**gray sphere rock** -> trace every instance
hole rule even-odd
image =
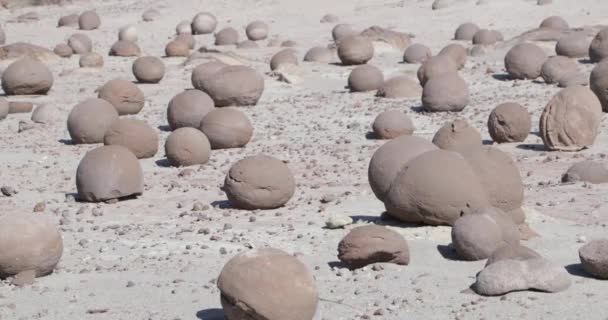
[[[111,103],[116,109],[120,115],[138,114],[144,106],[145,100],[143,92],[133,83],[127,80],[115,79],[107,82],[99,89],[98,97]]]
[[[68,14],[70,15],[61,16],[58,20],[57,27],[78,27],[79,23],[79,15],[77,14]]]
[[[167,111],[167,119],[171,130],[175,130],[179,128],[186,127],[199,128],[202,119],[211,111],[215,109],[214,101],[204,92],[197,90],[187,90],[174,96],[169,103]]]
[[[479,29],[474,35],[472,39],[472,44],[479,45],[492,45],[499,41],[499,35],[495,32],[491,30],[485,29]]]
[[[441,149],[448,150],[456,150],[471,147],[480,147],[482,144],[482,140],[481,135],[477,129],[473,127],[464,119],[457,119],[453,121],[445,123],[436,133],[431,142]]]
[[[598,98],[602,106],[603,111],[608,112],[608,61],[602,61],[594,67],[589,78],[590,89],[593,91]]]
[[[608,28],[604,28],[599,31],[592,41],[589,48],[589,55],[591,62],[595,63],[599,62],[608,57]]]
[[[403,61],[406,63],[414,64],[418,63],[422,63],[432,56],[431,50],[426,46],[422,44],[416,43],[409,46],[405,51],[403,57]]]
[[[424,86],[428,80],[434,77],[440,76],[444,74],[453,73],[457,72],[458,66],[454,59],[447,55],[439,55],[428,58],[419,68],[417,72],[417,76],[419,81],[422,86]]]
[[[384,77],[382,71],[376,67],[371,65],[364,65],[358,66],[353,69],[348,78],[348,87],[351,92],[362,92],[373,91],[379,89],[384,83]]]
[[[557,55],[564,56],[571,58],[582,58],[588,56],[590,47],[591,41],[584,32],[576,32],[571,34],[560,37],[556,44],[555,50]]]
[[[488,131],[494,142],[500,143],[523,142],[529,134],[531,129],[531,117],[527,109],[516,103],[509,102],[498,105],[491,113],[488,120]]]
[[[541,70],[543,65],[547,59],[547,56],[543,50],[536,45],[529,43],[520,43],[511,48],[507,53],[504,60],[505,67],[511,78],[516,79],[528,79],[532,80],[541,76]]]
[[[338,43],[342,40],[350,36],[354,36],[358,34],[359,33],[355,30],[353,25],[349,24],[337,24],[332,30],[332,37],[335,42]]]
[[[269,33],[269,28],[268,26],[265,22],[257,20],[259,21],[254,21],[248,24],[246,28],[246,34],[249,40],[256,41],[263,40],[267,38]]]
[[[476,24],[472,23],[463,23],[456,29],[454,37],[454,40],[472,41],[472,40],[474,36],[480,29]]]
[[[235,106],[247,106],[256,105],[261,97],[264,90],[264,77],[254,69],[246,66],[226,66],[218,71],[211,77],[202,82],[203,89],[213,100],[216,107]],[[237,86],[234,84],[241,84]]]
[[[320,20],[321,23],[336,23],[340,20],[338,16],[334,14],[325,14]]]
[[[338,49],[338,56],[343,65],[358,65],[366,63],[372,59],[374,54],[374,48],[372,42],[368,38],[361,36],[348,36],[339,42]]]
[[[556,83],[565,76],[573,73],[578,71],[577,61],[563,56],[554,56],[549,58],[548,58],[541,68],[541,75],[545,82],[549,84]]]
[[[77,169],[76,178],[76,184],[78,192],[78,196],[80,200],[92,202],[98,202],[140,195],[143,193],[143,174],[141,166],[138,160],[133,153],[123,146],[115,145],[102,146],[89,151],[80,162]]]
[[[77,144],[85,144],[102,143],[105,134],[110,127],[119,116],[115,108],[106,100],[94,98],[90,98],[81,102],[74,107],[68,116],[67,125],[69,133],[73,142]]]
[[[208,162],[210,157],[211,149],[209,141],[203,132],[195,128],[187,127],[184,127],[177,129],[170,134],[165,143],[165,151],[167,159],[172,166],[178,167],[204,164]]]
[[[297,52],[292,49],[283,49],[272,56],[270,63],[270,69],[274,71],[280,67],[280,66],[285,64],[298,65],[298,61]]]
[[[393,139],[402,135],[412,135],[415,130],[414,124],[408,115],[399,110],[390,110],[380,113],[374,120],[372,127],[376,138],[383,139]]]
[[[199,65],[192,71],[191,80],[193,87],[199,90],[203,91],[205,86],[204,85],[205,80],[228,65],[222,62],[213,60],[213,61],[207,62]]]
[[[35,271],[35,277],[41,277],[51,273],[53,271],[60,260],[63,252],[63,241],[59,229],[44,215],[22,212],[24,213],[7,213],[0,216],[0,278],[4,278],[17,275],[22,272],[29,271]]]
[[[92,30],[97,29],[101,25],[101,21],[99,16],[94,10],[90,10],[82,13],[79,17],[78,23],[81,30]]]
[[[469,93],[468,86],[464,80],[456,73],[446,73],[432,78],[427,81],[423,88],[422,97],[422,104],[424,109],[429,112],[456,112],[461,111],[469,104]]]
[[[449,44],[440,51],[437,55],[445,55],[450,57],[457,65],[458,69],[462,69],[465,65],[467,61],[467,51],[465,47],[459,44]]]
[[[68,45],[71,47],[75,54],[82,54],[87,53],[92,51],[93,44],[91,40],[87,35],[81,34],[74,34],[68,38]]]
[[[176,27],[176,34],[180,35],[181,34],[192,34],[192,28],[191,21],[186,20],[182,20]]]
[[[608,167],[602,163],[590,160],[586,160],[584,161],[578,162],[572,165],[562,177],[562,182],[574,183],[577,182],[583,182],[597,184],[608,183]]]
[[[54,82],[53,75],[48,67],[38,59],[27,57],[18,60],[10,64],[4,71],[1,78],[2,82],[1,85],[6,95],[32,95],[47,94],[50,90]]]
[[[250,121],[246,115],[238,109],[231,107],[214,109],[205,115],[200,124],[200,130],[208,137],[212,149],[218,149],[239,148],[243,147],[250,141],[253,134],[253,127]]]
[[[159,83],[163,79],[165,72],[165,66],[161,59],[151,56],[147,56],[145,57],[141,57],[135,60],[132,66],[132,71],[136,79],[141,83]]]
[[[608,239],[597,239],[589,242],[579,249],[579,255],[583,269],[592,276],[599,279],[608,279]]]
[[[74,52],[70,46],[64,43],[59,43],[61,44],[56,45],[53,51],[56,54],[60,57],[65,58],[67,58],[71,57],[74,53]]]
[[[312,320],[315,315],[319,298],[319,294],[313,276],[304,264],[295,257],[281,250],[270,248],[256,249],[242,253],[230,259],[222,269],[217,284],[221,294],[221,303],[227,320],[263,319],[274,320],[292,319],[297,320]]]
[[[123,118],[117,120],[109,127],[104,136],[104,145],[119,145],[127,148],[139,159],[151,158],[157,153],[159,140],[157,132],[148,124],[144,121],[140,120]]]
[[[165,49],[165,53],[167,57],[185,57],[189,56],[190,52],[190,46],[187,41],[181,40],[173,40],[166,45]]]
[[[332,61],[335,57],[335,53],[330,49],[329,49],[325,47],[318,46],[320,47],[314,47],[308,50],[303,59],[303,61],[312,62],[324,63],[328,63]]]
[[[542,28],[560,30],[566,30],[570,29],[570,28],[568,24],[564,18],[557,16],[551,16],[549,17],[544,19],[541,23],[539,27]]]
[[[378,90],[376,96],[386,98],[392,99],[405,98],[420,98],[422,91],[422,87],[415,81],[406,76],[397,76],[390,79],[386,80],[382,86]]]
[[[239,38],[238,31],[235,29],[231,27],[226,27],[215,34],[215,46],[235,45],[239,42]]]
[[[129,57],[140,56],[141,54],[141,50],[137,44],[133,42],[124,40],[120,40],[113,44],[109,52],[109,56]]]
[[[89,52],[81,55],[79,61],[79,66],[82,68],[102,68],[104,65],[104,61],[103,56],[97,53],[93,52]]]
[[[225,179],[224,186],[224,190],[230,202],[234,207],[247,210],[268,209],[272,209],[284,206],[291,198],[295,191],[295,183],[293,175],[287,165],[275,158],[264,155],[259,155],[255,156],[250,156],[236,162],[230,169]]]
[[[119,29],[118,38],[119,41],[124,41],[137,42],[138,38],[137,30],[135,26],[131,25],[127,25]]]
[[[180,34],[176,36],[174,40],[184,42],[188,47],[191,51],[196,45],[196,41],[195,37],[191,34]]]
[[[212,14],[208,12],[201,12],[196,15],[193,19],[191,25],[191,29],[194,34],[211,34],[215,30],[217,25],[217,21],[216,17]]]

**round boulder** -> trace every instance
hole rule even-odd
[[[382,86],[378,90],[376,96],[386,98],[392,99],[403,98],[418,98],[421,96],[422,90],[421,86],[415,81],[406,76],[397,76],[390,79],[386,80]]]
[[[170,134],[165,143],[165,151],[167,159],[171,165],[177,167],[197,165],[207,163],[210,157],[211,149],[209,141],[203,132],[195,128],[187,127],[184,127],[177,129]]]
[[[446,73],[432,78],[427,81],[423,88],[422,97],[422,104],[424,109],[429,112],[456,112],[461,111],[466,107],[469,102],[469,91],[466,82],[456,73]]]
[[[571,34],[562,36],[557,42],[555,49],[557,55],[564,56],[571,58],[582,58],[587,56],[589,52],[591,41],[584,32],[576,32]]]
[[[191,24],[191,28],[194,34],[211,34],[215,30],[217,25],[217,21],[216,17],[212,14],[208,12],[201,12],[196,15],[193,19]]]
[[[147,9],[142,15],[142,20],[146,22],[147,22],[153,21],[158,19],[161,17],[161,13],[158,10],[154,9]]]
[[[207,62],[199,65],[192,71],[191,80],[193,87],[199,90],[204,91],[204,81],[217,72],[228,65],[222,62],[214,60],[214,61]]]
[[[293,195],[295,191],[295,183],[293,175],[287,165],[275,158],[263,155],[250,156],[236,162],[230,169],[225,179],[224,186],[224,190],[230,202],[234,207],[247,210],[270,209],[281,207],[286,204]]]
[[[64,43],[59,43],[61,44],[56,45],[53,51],[56,54],[60,57],[65,58],[67,58],[71,57],[74,53],[74,52],[70,46]]]
[[[572,165],[562,177],[562,182],[574,183],[575,182],[584,182],[596,184],[608,183],[608,168],[603,163],[590,160],[586,160],[584,161],[578,162]]]
[[[250,23],[249,23],[246,28],[246,34],[249,40],[256,41],[263,40],[267,38],[268,37],[269,29],[268,25],[265,22],[261,21],[254,21]]]
[[[428,58],[419,68],[417,72],[417,76],[419,81],[423,87],[429,79],[445,74],[450,73],[454,73],[458,71],[458,66],[454,60],[450,56],[446,55],[439,55]]]
[[[77,14],[68,14],[70,15],[61,16],[58,21],[57,25],[58,29],[60,27],[78,27],[79,23],[79,15]]]
[[[165,66],[161,59],[155,57],[149,56],[141,57],[135,60],[132,66],[132,71],[134,75],[138,82],[143,83],[157,83],[161,81],[164,76],[165,72]]]
[[[373,58],[374,52],[374,48],[372,42],[368,38],[361,36],[348,36],[339,42],[338,49],[338,56],[343,65],[358,65],[366,63]]]
[[[69,133],[73,142],[77,144],[85,144],[102,143],[106,132],[119,116],[115,108],[106,100],[94,98],[90,98],[78,104],[73,108],[68,117],[67,126]]]
[[[348,78],[348,87],[351,92],[364,92],[376,90],[380,88],[384,83],[384,77],[382,71],[376,67],[371,65],[366,64],[364,65],[358,66],[353,69]]]
[[[238,31],[235,29],[231,27],[226,27],[215,34],[215,46],[235,45],[239,42],[239,38]]]
[[[598,98],[602,106],[603,111],[608,112],[608,61],[603,61],[596,65],[593,69],[589,78],[590,89],[593,91]]]
[[[172,131],[183,127],[189,127],[198,128],[204,116],[215,108],[213,100],[204,92],[197,90],[186,90],[172,98],[168,105],[167,114],[167,120]]]
[[[541,71],[541,75],[545,82],[549,84],[556,83],[560,80],[565,76],[573,73],[578,71],[577,64],[575,60],[562,56],[554,56],[547,59],[543,65]]]
[[[139,113],[144,106],[145,100],[143,92],[136,85],[129,81],[118,79],[107,81],[99,90],[98,97],[111,103],[116,109],[120,115],[136,114]]]
[[[448,150],[456,150],[472,146],[479,147],[482,145],[482,140],[481,135],[477,129],[473,127],[464,119],[457,119],[453,121],[445,123],[436,133],[431,141],[441,149]]]
[[[481,29],[475,24],[473,23],[463,23],[456,29],[454,37],[455,40],[471,41],[476,33]]]
[[[332,36],[333,40],[337,43],[346,38],[350,36],[355,36],[358,32],[355,30],[353,25],[349,24],[337,24],[332,30]]]
[[[589,242],[579,249],[579,255],[583,269],[592,276],[599,279],[608,279],[608,239],[597,239]]]
[[[566,20],[561,17],[557,16],[551,16],[549,17],[544,19],[541,23],[539,27],[540,28],[552,29],[559,30],[566,30],[571,29],[566,21]]]
[[[493,45],[497,42],[499,41],[499,37],[497,33],[491,30],[485,29],[479,29],[474,35],[472,39],[472,44],[477,45]]]
[[[129,119],[125,118],[116,120],[108,129],[104,136],[104,145],[119,145],[127,148],[139,159],[149,158],[154,156],[158,150],[158,135],[154,129],[144,121],[135,119]]]
[[[272,56],[270,63],[270,69],[274,71],[274,70],[278,69],[280,65],[287,64],[298,65],[298,61],[297,52],[292,49],[283,49]]]
[[[351,230],[340,242],[338,248],[338,259],[351,269],[361,268],[374,263],[393,263],[399,265],[405,265],[409,264],[409,248],[406,240],[397,232],[383,226],[375,225],[358,226]]]
[[[113,44],[109,52],[109,56],[130,57],[137,56],[141,55],[141,50],[137,44],[133,42],[124,40],[120,40]]]
[[[81,34],[73,34],[73,35],[69,37],[67,41],[69,46],[70,46],[75,54],[82,54],[87,53],[92,51],[93,44],[91,40],[87,35]]]
[[[486,262],[486,266],[488,266],[499,261],[508,260],[515,260],[522,261],[532,259],[541,258],[540,254],[533,250],[520,244],[511,244],[498,249],[493,252]]]
[[[604,28],[598,32],[598,33],[594,38],[591,43],[589,49],[589,55],[591,62],[597,63],[601,61],[608,56],[608,28]]]
[[[128,41],[135,42],[138,40],[138,36],[136,27],[132,25],[128,25],[123,27],[119,30],[119,32],[118,37],[119,41]]]
[[[240,148],[244,146],[250,141],[253,134],[253,127],[250,121],[246,115],[238,109],[230,107],[220,108],[211,111],[205,115],[200,124],[200,130],[208,137],[212,149],[217,149]]]
[[[414,125],[410,117],[400,110],[390,110],[380,113],[375,119],[372,126],[375,137],[381,139],[393,139],[402,135],[412,135],[415,129]]]
[[[90,10],[82,13],[79,17],[78,23],[81,30],[92,30],[96,29],[101,25],[101,21],[99,16],[94,10]]]
[[[465,65],[467,60],[467,52],[465,47],[459,44],[450,44],[443,48],[437,55],[445,55],[451,58],[457,65],[458,69],[462,69]]]
[[[202,83],[203,89],[213,100],[216,107],[235,106],[247,106],[256,105],[260,98],[264,90],[264,77],[254,69],[246,66],[236,66],[227,66],[214,73],[214,76],[208,78]],[[235,83],[241,84],[235,87]]]
[[[1,82],[2,87],[6,95],[33,95],[46,94],[51,88],[53,84],[53,75],[48,67],[36,58],[25,57],[10,64],[2,73]]]
[[[411,64],[422,63],[432,56],[431,50],[426,46],[422,44],[416,43],[409,46],[405,51],[403,57],[403,62]]]
[[[504,60],[505,68],[512,79],[528,79],[532,80],[541,76],[541,70],[543,65],[547,59],[547,56],[543,50],[535,44],[529,43],[520,43],[511,48],[507,53]]]
[[[319,47],[314,47],[308,50],[303,59],[303,61],[312,62],[324,63],[328,63],[332,61],[334,58],[335,54],[332,50],[325,47],[317,46]]]
[[[511,102],[508,102],[498,105],[491,113],[488,120],[488,131],[494,142],[500,143],[523,142],[529,134],[531,129],[531,117],[527,109],[519,104]]]

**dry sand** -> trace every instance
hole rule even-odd
[[[141,161],[145,174],[145,193],[137,199],[111,204],[90,204],[74,202],[76,164],[93,145],[71,145],[65,122],[68,112],[77,102],[96,95],[94,91],[106,81],[118,77],[134,80],[131,71],[132,58],[106,57],[120,27],[131,23],[139,29],[139,45],[146,54],[161,56],[178,23],[200,11],[211,11],[219,18],[218,28],[234,26],[244,40],[244,27],[253,19],[268,22],[273,38],[296,40],[301,58],[309,47],[329,44],[333,25],[318,22],[328,12],[362,29],[376,24],[415,34],[415,41],[428,45],[435,53],[449,43],[458,24],[470,21],[503,32],[507,40],[540,24],[546,16],[561,15],[573,26],[608,24],[608,3],[604,0],[554,0],[550,6],[537,6],[535,1],[516,0],[456,1],[448,8],[432,12],[430,0],[307,0],[154,1],[110,0],[106,1],[78,1],[63,7],[43,7],[0,11],[9,43],[21,40],[51,48],[79,30],[55,27],[58,17],[96,7],[103,21],[99,30],[84,32],[93,39],[95,51],[104,54],[106,65],[100,73],[78,70],[78,56],[50,63],[56,81],[49,95],[13,99],[49,105],[60,111],[59,121],[18,132],[20,121],[29,122],[29,114],[11,115],[0,123],[0,184],[18,190],[13,197],[0,196],[0,212],[31,211],[37,203],[46,202],[44,214],[55,217],[64,233],[65,251],[56,273],[36,280],[35,285],[19,289],[0,281],[0,320],[42,319],[223,319],[215,280],[226,260],[246,248],[272,246],[298,255],[313,271],[322,297],[315,319],[607,319],[607,283],[585,277],[580,270],[577,250],[585,241],[606,236],[608,185],[559,184],[561,174],[574,162],[588,158],[603,161],[608,150],[608,129],[604,120],[599,137],[592,148],[576,153],[544,152],[538,132],[538,119],[545,104],[559,88],[532,81],[499,81],[486,72],[489,68],[503,75],[502,50],[470,59],[461,74],[470,86],[471,104],[460,114],[419,114],[420,100],[380,100],[370,93],[350,94],[344,88],[351,67],[304,64],[313,74],[301,85],[290,85],[266,76],[266,89],[258,106],[243,109],[255,126],[254,138],[245,149],[213,151],[209,165],[184,169],[167,167],[162,150],[154,158]],[[365,138],[377,113],[395,108],[408,112],[417,127],[416,134],[429,139],[444,122],[464,116],[489,140],[486,123],[490,110],[506,100],[521,103],[532,112],[533,132],[524,143],[497,146],[515,158],[525,182],[525,205],[529,208],[528,223],[542,236],[523,243],[571,271],[573,287],[560,293],[517,292],[498,298],[484,298],[466,291],[485,262],[463,262],[452,259],[449,227],[412,227],[379,219],[384,207],[373,195],[367,181],[367,168],[371,155],[383,142]],[[249,212],[230,209],[220,188],[229,166],[246,155],[265,153],[287,161],[297,180],[296,194],[285,208],[261,212]],[[351,229],[324,230],[324,220],[336,214],[353,216],[357,223],[388,223],[409,241],[411,256],[410,266],[382,265],[351,272],[337,264],[337,243]],[[146,96],[146,106],[136,118],[145,120],[158,129],[162,142],[167,137],[165,109],[170,98],[190,86],[190,73],[195,64],[182,67],[183,58],[164,58],[168,73],[159,85],[140,85]],[[370,61],[388,76],[403,73],[415,76],[417,65],[400,64],[402,52],[383,50]],[[243,55],[260,72],[269,73],[268,60],[279,48],[268,48],[263,41],[261,49],[222,49]],[[155,22],[143,23],[140,15],[148,8],[157,8],[163,16]],[[41,20],[15,24],[5,21],[33,10]],[[213,37],[196,35],[198,45],[212,45]],[[191,210],[198,201],[206,209],[196,212]],[[592,64],[579,66],[589,75]]]

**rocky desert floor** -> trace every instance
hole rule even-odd
[[[162,145],[167,135],[166,104],[176,94],[191,87],[190,74],[196,63],[184,63],[186,58],[163,58],[168,70],[161,84],[139,84],[147,99],[143,111],[133,118],[143,119],[159,130],[161,151],[152,159],[141,160],[145,179],[145,192],[135,199],[111,203],[90,204],[75,201],[75,171],[82,156],[97,145],[72,145],[66,126],[67,115],[75,103],[96,95],[95,90],[111,78],[134,79],[130,69],[134,59],[106,56],[121,26],[132,24],[138,28],[140,46],[146,55],[164,56],[164,47],[175,35],[175,25],[203,10],[215,13],[220,27],[233,26],[243,34],[248,22],[259,19],[269,23],[272,39],[295,40],[301,58],[312,45],[330,45],[332,24],[320,23],[320,18],[330,12],[361,29],[376,25],[410,33],[435,52],[452,42],[454,30],[465,21],[501,31],[507,40],[536,27],[547,16],[560,15],[574,27],[608,24],[608,3],[604,0],[556,0],[544,7],[527,0],[454,1],[447,9],[431,10],[432,0],[334,0],[330,1],[256,0],[194,1],[126,0],[78,1],[62,6],[34,7],[0,11],[8,43],[25,41],[51,49],[79,30],[55,27],[60,16],[95,8],[103,20],[100,29],[84,32],[94,41],[94,51],[104,54],[105,66],[99,71],[79,70],[77,56],[49,63],[56,81],[48,95],[7,97],[12,101],[30,101],[37,105],[50,105],[58,110],[58,118],[52,124],[30,124],[30,114],[12,114],[0,123],[0,185],[14,188],[18,192],[10,197],[0,195],[0,212],[31,212],[38,203],[46,205],[43,214],[53,217],[62,230],[65,249],[57,271],[24,288],[0,281],[0,320],[45,319],[194,319],[213,320],[224,319],[215,282],[224,263],[236,254],[250,248],[275,247],[297,255],[314,274],[321,298],[315,319],[608,319],[608,283],[585,276],[579,265],[578,249],[587,241],[608,235],[608,185],[561,184],[561,176],[572,163],[585,159],[604,161],[608,152],[608,131],[605,118],[594,146],[579,152],[547,152],[538,133],[539,114],[559,88],[536,81],[503,80],[505,47],[498,46],[483,56],[470,57],[461,74],[470,87],[471,102],[462,113],[431,114],[420,112],[420,99],[377,99],[373,93],[349,93],[345,86],[351,67],[302,63],[312,80],[293,85],[279,81],[269,73],[268,61],[280,48],[263,45],[258,49],[218,48],[237,54],[265,76],[265,90],[258,106],[241,108],[250,118],[255,128],[253,140],[243,149],[213,150],[209,164],[186,168],[168,167]],[[495,145],[515,159],[524,181],[528,225],[541,236],[523,243],[569,271],[573,286],[561,293],[517,292],[494,298],[477,296],[468,289],[486,262],[459,262],[451,249],[450,227],[411,226],[381,217],[385,207],[373,194],[367,181],[367,169],[372,153],[386,141],[367,138],[375,116],[384,110],[399,109],[410,115],[417,129],[415,135],[431,139],[436,130],[450,119],[465,118],[491,143],[486,124],[490,111],[501,102],[518,101],[532,113],[533,131],[524,143]],[[297,191],[287,206],[276,210],[246,211],[231,208],[221,187],[230,165],[245,156],[264,153],[286,161],[295,176]],[[354,226],[372,223],[384,224],[403,235],[409,243],[411,260],[408,266],[382,264],[351,271],[341,266],[337,258],[337,243]],[[399,74],[414,76],[419,65],[401,64],[402,51],[379,51],[370,63],[381,68],[386,77]],[[326,219],[335,215],[352,216],[356,223],[343,229],[324,229]],[[141,14],[152,7],[163,15],[153,22],[142,22]],[[213,47],[213,35],[196,36],[197,46]],[[35,11],[39,19],[18,23],[16,16]],[[579,67],[588,75],[594,65],[581,61]],[[554,43],[541,43],[551,55]]]

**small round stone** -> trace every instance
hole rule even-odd
[[[265,22],[257,20],[252,22],[247,25],[246,30],[246,34],[249,40],[256,41],[263,40],[267,38],[268,37],[269,29],[268,25]]]
[[[54,53],[63,58],[67,58],[71,57],[74,53],[71,47],[68,45],[64,43],[61,43],[56,46],[55,47],[53,51]]]
[[[601,279],[608,279],[608,239],[600,239],[591,241],[579,249],[579,255],[583,269],[592,276]]]
[[[456,112],[461,111],[469,104],[469,93],[468,86],[464,80],[456,73],[449,73],[434,77],[427,81],[423,88],[422,97],[422,105],[425,110],[431,112]]]
[[[10,64],[3,72],[1,78],[1,85],[6,95],[43,95],[49,92],[54,82],[53,75],[48,67],[38,59],[27,57],[18,60]]]
[[[69,114],[67,124],[68,130],[73,142],[77,144],[85,144],[102,143],[105,134],[109,128],[119,116],[117,111],[110,103],[105,100],[96,98],[91,98],[81,102],[75,106]]]
[[[341,61],[344,65],[358,65],[366,63],[373,58],[374,52],[374,48],[372,42],[368,38],[360,36],[349,36],[340,41],[338,48],[338,56]]]
[[[148,22],[156,20],[160,18],[161,17],[161,13],[158,10],[154,9],[147,9],[142,15],[142,20],[146,22]]]
[[[507,52],[504,61],[505,67],[511,78],[516,79],[528,79],[532,80],[541,76],[542,65],[547,61],[547,56],[543,50],[535,44],[529,43],[521,43],[516,45]]]
[[[567,30],[570,28],[568,24],[562,17],[556,16],[551,16],[549,17],[544,19],[541,23],[539,27],[542,28],[560,30]]]
[[[107,82],[99,89],[98,97],[111,103],[116,109],[120,115],[138,114],[143,109],[145,101],[144,94],[135,84],[130,81],[119,79],[115,79]]]
[[[334,58],[335,54],[332,50],[321,46],[317,46],[319,47],[314,47],[308,50],[303,59],[303,61],[311,62],[326,63],[331,62]]]
[[[136,27],[132,25],[128,25],[123,27],[119,30],[118,39],[120,41],[128,41],[135,42],[138,40],[138,36]]]
[[[214,74],[219,71],[223,68],[227,66],[227,64],[216,60],[208,62],[199,65],[192,71],[191,80],[193,87],[199,90],[204,91],[204,82],[208,79]]]
[[[377,116],[372,125],[373,131],[376,137],[380,139],[392,139],[402,135],[411,135],[415,130],[414,124],[408,115],[399,110],[389,110],[383,112]]]
[[[426,46],[422,44],[416,43],[409,46],[405,51],[403,57],[403,61],[406,63],[414,64],[418,63],[422,63],[432,56],[431,50]]]
[[[92,30],[97,29],[101,25],[101,21],[98,14],[93,10],[89,10],[82,13],[79,17],[78,23],[81,30]]]
[[[161,81],[164,76],[165,72],[165,66],[161,59],[151,56],[147,56],[145,57],[141,57],[135,60],[132,66],[132,71],[136,79],[141,83],[157,83]]]
[[[475,24],[473,23],[463,23],[456,29],[454,37],[455,40],[471,41],[476,33],[478,32],[480,28]]]
[[[298,65],[298,61],[297,52],[292,49],[283,49],[272,56],[270,63],[270,69],[274,71],[284,64]]]
[[[519,104],[511,102],[499,104],[491,113],[488,120],[488,131],[493,140],[498,143],[502,143],[523,142],[529,134],[531,129],[531,117],[527,109]]]
[[[128,57],[132,57],[141,55],[141,50],[137,44],[133,42],[124,40],[120,40],[113,44],[109,52],[110,57],[111,56]]]
[[[376,90],[382,86],[384,82],[384,77],[381,70],[374,66],[365,64],[367,65],[362,65],[355,68],[353,70],[349,76],[348,81],[348,87],[351,92],[364,92]]]
[[[238,31],[235,29],[231,27],[226,27],[215,34],[215,46],[235,45],[239,42],[239,38]]]
[[[91,40],[87,35],[81,34],[74,34],[68,38],[68,45],[71,47],[75,54],[82,54],[87,53],[92,51],[92,47],[93,45]]]
[[[81,55],[79,61],[79,66],[82,68],[101,68],[104,66],[104,62],[103,58],[104,57],[99,54],[94,52],[89,52]]]
[[[422,91],[422,87],[415,81],[406,76],[397,76],[390,79],[386,80],[382,86],[378,90],[376,95],[379,97],[390,98],[388,99],[407,98],[420,98]]]
[[[432,142],[441,149],[450,150],[456,150],[471,147],[478,147],[482,145],[482,140],[481,135],[477,129],[472,126],[464,119],[457,119],[453,121],[445,123],[436,133],[433,138]]]
[[[235,106],[245,106],[256,105],[261,97],[264,90],[264,77],[254,69],[246,66],[234,65],[236,66],[227,66],[214,73],[213,76],[206,79],[202,83],[203,89],[213,100],[216,107]],[[239,82],[242,85],[236,86],[232,85]]]
[[[472,39],[472,43],[476,45],[492,45],[499,41],[498,36],[496,33],[491,30],[485,29],[479,29],[475,34]]]
[[[556,44],[555,50],[557,54],[561,56],[565,56],[571,58],[582,58],[587,56],[589,52],[591,41],[584,32],[576,32],[571,34],[560,37]]]
[[[200,130],[208,137],[212,149],[218,149],[239,148],[243,147],[250,141],[253,134],[253,127],[247,116],[241,111],[232,107],[226,107],[224,108],[218,108],[207,113],[202,120],[200,126]]]
[[[165,151],[167,159],[171,165],[176,167],[197,165],[207,163],[210,157],[211,149],[208,138],[198,129],[187,127],[182,127],[172,132],[167,139],[165,145]]]
[[[212,14],[208,12],[201,12],[194,17],[192,21],[191,28],[194,34],[211,34],[215,30],[217,25],[217,21],[216,17]]]
[[[602,28],[594,38],[591,43],[589,49],[589,55],[591,62],[595,63],[599,62],[607,57],[608,57],[608,28]]]
[[[173,40],[166,45],[165,49],[165,53],[167,57],[185,57],[189,56],[190,52],[190,48],[189,44],[185,41],[181,40]]]
[[[184,127],[189,127],[198,128],[200,125],[202,120],[210,111],[214,110],[215,106],[213,100],[205,93],[199,90],[186,90],[172,98],[168,105],[167,114],[167,118],[169,126],[173,130]]]
[[[129,119],[125,118],[116,120],[109,128],[104,137],[104,145],[119,145],[127,148],[139,159],[149,158],[154,156],[158,150],[158,135],[154,129],[144,121],[135,119]]]

